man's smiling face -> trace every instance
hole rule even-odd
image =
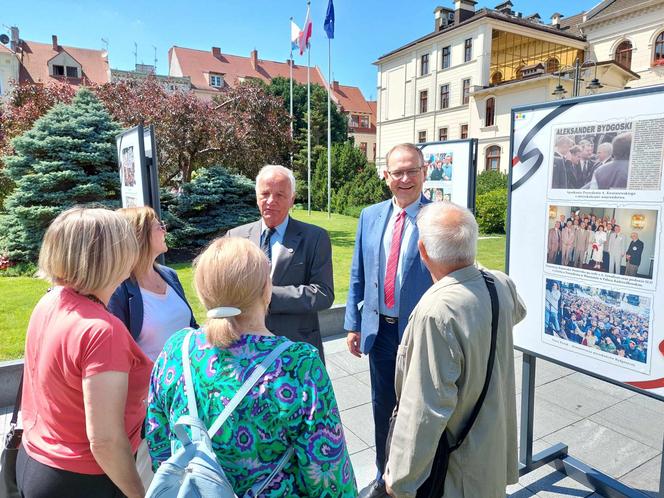
[[[421,167],[419,157],[416,152],[400,148],[393,151],[390,155],[387,169],[384,173],[384,177],[389,188],[395,197],[399,207],[404,208],[416,201],[420,196],[425,178],[425,169]],[[401,176],[398,180],[394,175]]]

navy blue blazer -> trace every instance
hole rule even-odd
[[[383,234],[392,212],[392,199],[368,207],[362,210],[358,224],[351,270],[349,290],[347,300],[344,326],[345,330],[361,332],[360,350],[364,353],[368,353],[372,347],[378,332],[379,316],[379,277],[379,260]],[[404,280],[401,284],[398,320],[399,339],[401,339],[411,313],[422,296],[432,284],[432,278],[420,257],[417,245],[419,234],[416,225],[406,251],[403,266]],[[431,202],[421,195],[421,205]]]
[[[141,293],[138,284],[130,278],[126,280],[116,289],[111,298],[108,307],[111,312],[123,322],[130,332],[135,341],[138,339],[143,325],[143,305]],[[178,295],[188,306],[191,313],[190,327],[198,328],[197,324],[190,306],[186,299],[184,291],[176,272],[172,269],[155,263],[155,269],[164,280]]]

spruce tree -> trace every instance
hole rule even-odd
[[[259,219],[259,213],[256,202],[254,182],[243,176],[229,173],[224,167],[212,166],[196,171],[192,181],[183,185],[180,193],[174,194],[162,190],[162,202],[163,216],[168,226],[168,242],[170,247],[197,252],[215,238],[222,235],[229,229]]]
[[[4,157],[6,175],[16,184],[15,190],[5,200],[6,213],[0,227],[0,252],[6,252],[12,262],[36,262],[44,232],[52,220],[62,211],[76,205],[92,205],[118,208],[120,184],[117,168],[115,137],[120,131],[119,126],[113,122],[103,106],[88,89],[82,88],[70,105],[58,104],[36,122],[32,128],[12,141],[16,155]]]

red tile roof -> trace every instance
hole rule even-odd
[[[95,50],[58,45],[58,50],[53,50],[53,45],[23,40],[17,54],[21,63],[19,77],[20,83],[35,83],[40,82],[44,83],[55,80],[66,81],[71,84],[78,85],[85,81],[96,83],[104,83],[109,82],[110,78],[108,60],[101,50]],[[51,76],[48,69],[48,62],[62,51],[65,51],[81,65],[82,71],[82,77],[77,79]]]
[[[370,114],[371,110],[361,91],[358,87],[342,85],[338,84],[338,82],[333,82],[332,89],[334,98],[345,112],[356,112]]]
[[[245,57],[220,53],[216,57],[212,52],[173,46],[169,51],[169,74],[175,76],[189,76],[192,81],[192,86],[197,89],[216,92],[221,90],[209,85],[209,73],[215,73],[222,74],[226,83],[233,86],[237,83],[239,78],[256,78],[267,82],[278,76],[290,78],[290,70],[288,62],[278,62],[259,59],[256,52],[256,63],[254,68],[252,57]],[[293,79],[299,83],[306,84],[307,80],[307,66],[293,64]],[[312,66],[310,72],[311,82],[326,87],[325,80],[317,66]],[[173,56],[177,59],[181,73],[173,67]]]

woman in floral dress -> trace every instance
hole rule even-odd
[[[270,483],[262,495],[269,497],[357,497],[355,478],[346,446],[339,412],[330,380],[315,348],[307,343],[293,343],[272,365],[251,390],[212,439],[213,449],[236,494],[241,496],[256,483],[268,477],[290,445],[294,447],[294,455]],[[270,269],[268,260],[259,248],[245,239],[223,238],[212,243],[196,263],[194,279],[199,298],[208,311],[208,320],[202,328],[195,331],[190,342],[190,352],[194,389],[200,418],[209,428],[252,371],[272,350],[288,339],[272,335],[265,327],[264,319],[271,295]],[[179,443],[170,429],[180,416],[188,414],[184,385],[181,347],[188,328],[173,335],[156,361],[151,379],[146,426],[146,438],[155,469],[171,455],[171,442],[178,449]]]

